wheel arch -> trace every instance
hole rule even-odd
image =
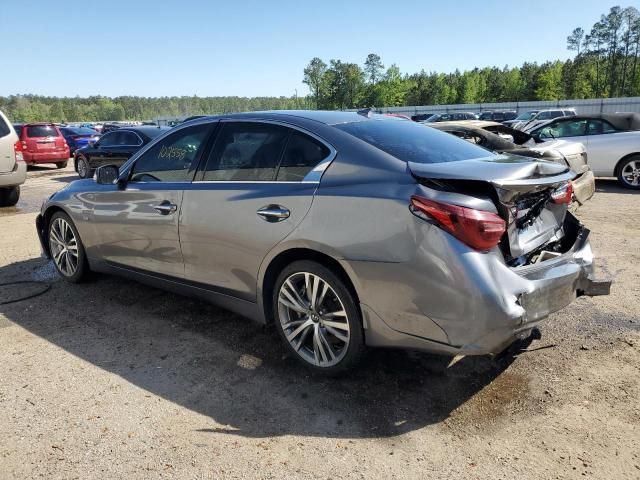
[[[614,169],[614,176],[618,177],[621,168],[624,162],[625,161],[630,158],[634,156],[636,156],[640,157],[640,151],[636,152],[634,152],[627,154],[620,159],[616,164],[615,168]]]
[[[273,291],[278,275],[288,265],[295,261],[302,260],[309,260],[314,261],[328,268],[342,280],[354,297],[356,307],[360,310],[360,304],[357,285],[353,271],[345,263],[338,260],[338,256],[328,248],[323,248],[322,246],[301,244],[281,249],[270,256],[269,260],[264,262],[259,277],[259,285],[258,298],[260,309],[264,314],[265,324],[272,324],[274,317],[272,301]]]
[[[42,240],[41,244],[43,249],[48,258],[51,254],[49,248],[49,242],[47,241],[48,235],[48,231],[51,219],[56,212],[63,212],[71,217],[69,213],[65,209],[58,205],[54,204],[46,208],[42,216],[42,222],[40,226],[41,232],[40,232]]]

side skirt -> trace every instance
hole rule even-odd
[[[150,286],[169,291],[180,295],[202,299],[262,324],[266,323],[263,312],[259,308],[257,303],[242,299],[213,289],[216,287],[211,287],[200,284],[191,284],[183,279],[165,276],[160,276],[150,272],[131,268],[121,265],[94,259],[89,259],[90,267],[93,271],[111,274],[131,279]]]

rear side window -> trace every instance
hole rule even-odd
[[[58,137],[59,135],[58,131],[55,126],[51,125],[37,125],[33,126],[26,126],[27,132],[27,137]]]
[[[276,176],[276,172],[289,131],[287,128],[270,124],[235,122],[224,124],[216,140],[215,145],[209,157],[203,177],[204,181],[273,181]]]
[[[15,131],[18,137],[21,138],[22,134],[22,125],[13,125]]]
[[[10,133],[10,129],[9,127],[2,117],[0,117],[0,137],[3,137],[9,134]]]
[[[304,178],[316,165],[329,156],[330,151],[325,145],[306,135],[298,132],[294,132],[289,139],[281,162],[277,172],[276,180],[281,181],[302,181]]]
[[[454,136],[431,127],[411,122],[374,120],[335,125],[335,127],[346,132],[403,161],[421,163],[439,163],[489,157],[495,155],[482,148],[471,144]]]

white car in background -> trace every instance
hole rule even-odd
[[[510,124],[511,127],[519,130],[528,131],[552,119],[575,116],[576,112],[574,108],[560,108],[556,109],[550,109],[527,112],[530,113],[535,112],[526,119]]]
[[[0,110],[0,207],[13,206],[18,202],[20,191],[20,186],[26,181],[26,164],[23,160],[22,153],[22,146],[18,140],[18,137],[11,123],[4,114]]]
[[[545,123],[528,131],[533,136],[542,140],[547,140],[559,138],[582,143],[586,148],[589,166],[596,177],[617,177],[620,183],[625,187],[638,190],[640,186],[640,113],[612,113],[575,116],[571,118],[558,118]]]

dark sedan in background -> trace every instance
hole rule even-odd
[[[77,150],[74,159],[75,170],[81,178],[89,178],[97,167],[106,164],[119,166],[126,162],[131,156],[152,140],[170,128],[162,127],[140,126],[142,127],[125,127],[104,134],[98,141],[89,143],[86,147]]]
[[[87,146],[92,141],[97,141],[100,135],[97,131],[91,128],[85,127],[63,126],[59,127],[59,129],[69,147],[72,157],[76,150]]]

